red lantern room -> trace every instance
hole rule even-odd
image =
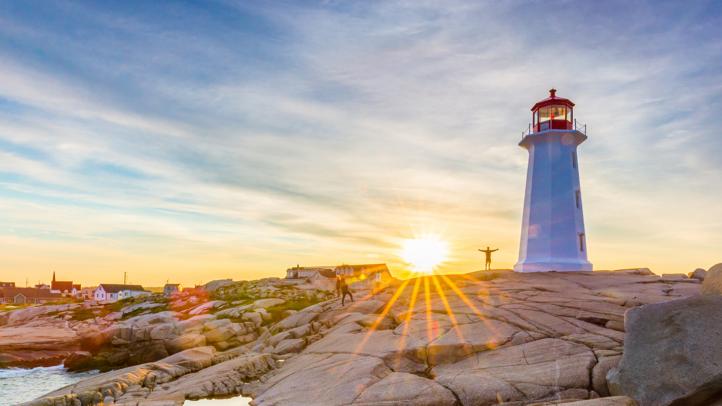
[[[556,89],[549,89],[550,94],[549,97],[536,103],[531,109],[532,113],[532,122],[534,132],[556,129],[563,130],[569,130],[573,129],[573,108],[574,104],[571,100],[564,98],[556,97]]]

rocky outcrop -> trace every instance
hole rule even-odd
[[[230,279],[222,279],[220,280],[216,280],[206,283],[203,287],[206,292],[214,292],[219,289],[224,287],[231,286],[235,283]]]
[[[704,281],[702,287],[702,293],[710,295],[722,295],[722,262],[710,268],[705,276]]]
[[[623,356],[618,368],[610,371],[607,377],[610,393],[619,395],[624,394],[637,400],[641,406],[683,405],[687,406],[708,405],[714,400],[722,400],[722,296],[700,296],[658,304],[652,304],[629,310],[626,317],[626,335]]]
[[[453,406],[457,404],[457,400],[453,393],[435,381],[412,374],[399,372],[392,372],[363,391],[352,404],[361,406],[384,405],[429,406]]]
[[[152,363],[135,366],[91,377],[78,383],[50,393],[39,400],[26,403],[26,405],[39,406],[74,406],[78,404],[84,405],[97,404],[107,397],[117,400],[130,392],[149,391],[159,384],[172,380],[189,373],[211,366],[215,352],[212,347],[201,347],[179,353],[165,359],[160,363]]]
[[[22,325],[6,326],[0,329],[0,367],[29,367],[58,365],[67,357],[79,348],[79,338],[76,332],[61,322],[53,323],[38,322]]]
[[[688,274],[688,277],[702,281],[704,280],[707,273],[706,269],[698,268]]]
[[[178,373],[178,362],[168,360],[197,349],[185,350],[162,360],[99,375],[46,398],[51,399],[83,392],[105,396],[134,405],[181,405],[184,399],[242,394],[253,398],[253,405],[359,405],[386,404],[490,405],[501,402],[514,406],[571,402],[592,406],[631,405],[632,401],[625,397],[595,399],[608,394],[607,372],[618,364],[624,348],[625,312],[640,305],[667,302],[700,294],[700,282],[694,279],[656,276],[643,269],[604,272],[527,274],[499,271],[463,275],[425,277],[397,283],[380,292],[354,291],[356,302],[342,306],[338,300],[330,300],[295,311],[282,308],[302,300],[284,296],[285,303],[266,301],[262,307],[247,298],[251,290],[277,295],[293,287],[266,282],[262,285],[229,285],[217,289],[213,299],[227,302],[215,312],[174,321],[174,328],[160,328],[153,334],[180,348],[205,339],[206,350],[213,352],[209,366]],[[229,347],[220,344],[244,335],[238,328],[253,329],[252,340]],[[148,381],[145,371],[169,370]],[[124,372],[136,376],[130,382]],[[174,317],[184,317],[188,313],[178,312]],[[177,327],[177,338],[170,338]]]
[[[446,389],[455,397],[452,404],[473,405],[497,404],[501,399],[508,404],[525,404],[531,401],[581,400],[607,395],[606,372],[617,364],[622,354],[624,311],[640,304],[662,302],[698,293],[699,285],[682,278],[662,278],[637,270],[620,272],[602,272],[590,274],[548,274],[524,275],[500,272],[494,277],[438,277],[440,294],[433,280],[419,280],[419,288],[414,288],[415,281],[402,288],[397,287],[374,298],[380,305],[354,304],[341,313],[337,307],[315,316],[301,311],[287,322],[317,320],[325,325],[320,331],[323,338],[311,344],[251,391],[256,405],[303,404],[313,399],[321,405],[368,404],[366,399],[413,404],[401,388],[379,395],[373,390],[385,387],[391,376],[416,376],[418,383],[435,388],[429,381]],[[634,404],[629,398],[620,397],[601,404]],[[282,330],[269,341],[278,345],[288,338]],[[326,392],[320,400],[312,397],[311,392]],[[440,392],[439,404],[452,401]],[[335,371],[334,377],[326,376],[330,369]]]
[[[436,380],[456,393],[464,405],[488,404],[496,402],[507,402],[526,399],[541,399],[553,397],[562,392],[577,389],[576,393],[587,399],[589,394],[591,370],[596,362],[595,354],[587,346],[559,339],[547,338],[519,345],[479,353],[456,363],[436,367],[430,372]]]

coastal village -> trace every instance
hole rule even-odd
[[[0,282],[0,304],[11,305],[23,305],[57,303],[67,303],[81,301],[91,301],[105,303],[111,303],[126,299],[151,295],[153,291],[136,284],[101,283],[96,286],[84,287],[72,281],[57,280],[54,271],[50,284],[39,283],[32,287],[17,287],[15,282]],[[333,290],[336,284],[336,278],[344,278],[348,284],[356,286],[360,285],[377,286],[388,284],[392,277],[387,266],[383,264],[369,264],[349,265],[344,264],[336,266],[318,266],[302,267],[298,265],[286,271],[286,280],[307,280],[317,288]],[[162,288],[161,293],[166,297],[181,293],[193,294],[199,291],[202,286],[184,287],[177,283],[166,283]]]

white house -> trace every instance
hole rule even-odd
[[[328,278],[335,278],[336,275],[334,266],[323,266],[303,267],[297,266],[292,268],[287,269],[286,279],[301,279],[314,277],[318,275],[324,276]]]
[[[79,292],[78,291],[76,297],[83,300],[94,300],[95,298],[95,292],[98,288],[94,286],[90,287],[82,287]]]
[[[179,293],[180,291],[180,284],[176,284],[166,283],[163,288],[163,295],[166,297],[170,297]]]
[[[152,293],[147,291],[140,285],[109,284],[100,284],[94,293],[94,299],[98,301],[114,302],[120,300],[132,297],[142,296],[151,294]]]
[[[325,266],[303,267],[298,266],[287,269],[286,279],[296,279],[319,280],[326,279],[330,281],[329,286],[335,286],[336,277],[343,277],[348,284],[360,288],[373,288],[383,286],[389,283],[394,279],[389,270],[386,264],[364,264],[350,265],[345,264],[336,266]]]

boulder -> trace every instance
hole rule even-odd
[[[234,329],[234,325],[229,319],[219,319],[206,322],[204,326],[204,334],[208,343],[215,343],[229,340],[232,336],[236,335],[236,330]]]
[[[688,277],[692,279],[696,279],[702,281],[704,280],[707,273],[707,271],[701,268],[698,268],[688,274]]]
[[[457,404],[455,396],[448,389],[433,381],[413,374],[398,372],[393,372],[381,380],[371,385],[354,401],[353,405],[362,405],[366,406],[377,405],[427,406],[453,406]]]
[[[209,313],[213,309],[217,308],[225,304],[226,302],[218,300],[213,300],[215,301],[210,301],[199,305],[188,311],[188,314],[193,315],[199,315]]]
[[[292,337],[290,332],[286,331],[284,331],[270,337],[268,342],[271,346],[275,346],[282,341]]]
[[[275,298],[268,298],[264,299],[260,299],[253,302],[253,308],[256,309],[262,308],[265,309],[285,303],[285,299]]]
[[[174,353],[188,349],[196,347],[201,347],[206,345],[206,338],[204,335],[196,333],[190,333],[177,337],[171,339],[166,342],[166,347],[169,353]]]
[[[63,312],[81,307],[83,305],[77,304],[66,304],[64,305],[58,305],[36,306],[29,307],[12,311],[7,318],[7,324],[12,325],[21,324],[45,315],[56,313]]]
[[[255,326],[257,328],[261,326],[263,322],[263,319],[260,313],[256,312],[248,312],[243,314],[242,318],[243,320],[247,320],[253,323]]]
[[[94,358],[90,352],[84,351],[76,351],[69,355],[63,362],[64,367],[68,369],[73,371],[90,369],[94,366],[93,363]]]
[[[178,324],[179,329],[184,333],[198,333],[202,332],[204,328],[204,324],[209,321],[215,319],[214,315],[205,314],[203,315],[198,315],[185,320],[179,321]]]
[[[595,392],[601,396],[609,396],[609,392],[606,377],[608,372],[613,368],[617,366],[621,358],[621,355],[612,355],[614,356],[598,357],[598,361],[592,371],[592,387]]]
[[[278,373],[268,379],[258,390],[260,394],[254,398],[254,404],[263,405],[284,405],[288,406],[313,404],[330,406],[339,405],[347,405],[367,388],[391,372],[380,358],[351,354],[304,354],[289,359]]]
[[[702,287],[702,294],[709,295],[722,295],[722,263],[715,265],[708,270],[703,282]]]
[[[157,313],[141,315],[131,318],[122,323],[126,325],[132,325],[136,328],[144,328],[153,325],[176,322],[177,320],[175,312],[169,311],[165,311]]]
[[[288,333],[290,333],[292,337],[297,338],[305,337],[306,336],[313,332],[313,330],[311,326],[311,324],[307,324],[288,330]]]
[[[279,342],[274,349],[273,353],[277,354],[296,353],[300,352],[304,348],[306,344],[304,339],[300,338],[293,339],[286,339]]]
[[[547,338],[523,344],[477,353],[456,363],[434,367],[430,372],[436,381],[453,391],[464,405],[489,404],[553,397],[564,389],[587,389],[590,385],[591,369],[595,362],[595,356],[586,346],[557,339]]]
[[[270,354],[255,354],[251,353],[241,355],[205,368],[197,372],[184,375],[177,379],[159,386],[149,393],[147,399],[139,402],[128,394],[120,399],[123,405],[162,406],[173,406],[182,405],[185,398],[193,399],[217,397],[225,397],[236,396],[246,383],[257,379],[274,368],[276,365],[274,360]],[[237,400],[238,404],[243,404],[241,400]],[[230,401],[232,405],[234,401]]]
[[[178,336],[178,329],[175,323],[164,323],[166,324],[161,324],[154,327],[150,330],[150,339],[155,340],[169,340],[173,338]]]
[[[308,311],[308,309],[304,309],[304,311],[294,313],[285,318],[279,322],[273,327],[272,331],[276,332],[282,330],[290,329],[296,327],[307,324],[319,317],[319,313],[315,312]]]
[[[217,280],[211,281],[207,283],[203,286],[204,290],[208,292],[213,292],[223,287],[229,286],[234,284],[234,282],[230,279],[220,279],[222,280]]]
[[[722,311],[722,296],[695,296],[664,303],[647,305],[629,310],[625,318],[625,328],[626,332],[623,357],[618,367],[610,371],[607,376],[609,390],[612,395],[627,395],[638,401],[641,406],[683,405],[687,406],[708,405],[711,401],[722,397]]]
[[[491,319],[473,323],[465,324],[449,329],[447,333],[432,342],[427,346],[428,360],[429,365],[433,366],[445,363],[454,362],[471,354],[489,349],[493,349],[511,340],[512,336],[520,330],[506,323]]]

